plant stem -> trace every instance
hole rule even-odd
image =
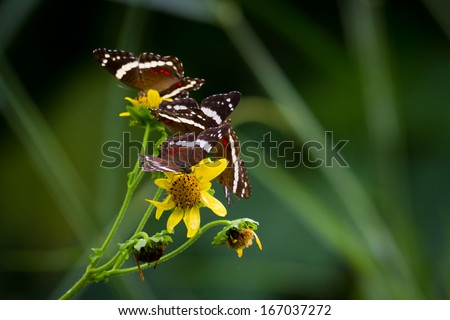
[[[141,232],[144,227],[154,208],[154,204],[150,204],[142,219],[137,228],[135,232],[135,234]],[[162,188],[158,188],[153,199],[155,201],[157,201],[159,198],[162,192]]]
[[[130,202],[133,194],[145,172],[140,169],[139,160],[138,158],[134,169],[129,173],[129,177],[127,185],[127,192],[117,217],[101,248],[95,251],[95,255],[94,256],[82,277],[64,294],[60,298],[61,300],[65,299],[69,299],[81,290],[85,286],[93,281],[95,277],[94,276],[112,264],[116,259],[120,258],[122,252],[120,251],[108,262],[102,267],[94,269],[102,257],[106,249],[116,232],[124,216]],[[147,123],[142,143],[141,153],[145,153],[150,131],[150,124]],[[150,209],[146,211],[151,211]]]
[[[140,171],[139,160],[138,158],[136,164],[133,170],[129,175],[128,186],[127,192],[123,203],[115,222],[113,226],[101,248],[98,257],[91,265],[93,267],[97,264],[100,258],[103,254],[110,242],[118,228],[122,220],[130,202],[132,196],[144,173],[141,169]],[[151,125],[147,124],[145,130],[141,150],[141,154],[145,153],[147,143]]]
[[[159,260],[141,265],[141,269],[144,269],[156,264],[156,263],[160,264],[167,261],[172,258],[173,258],[189,247],[191,245],[204,233],[209,229],[213,227],[221,225],[225,225],[225,226],[230,224],[230,220],[218,220],[209,223],[200,228],[198,232],[191,238],[184,243],[176,249],[168,254],[163,256]],[[122,269],[117,269],[105,272],[109,276],[115,275],[133,273],[138,271],[138,266]]]
[[[89,278],[90,276],[89,266],[86,271],[80,279],[68,290],[58,299],[61,300],[66,300],[70,299],[77,293],[85,286],[91,282]]]

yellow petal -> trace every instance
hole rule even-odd
[[[164,211],[170,210],[174,208],[175,207],[175,203],[172,200],[170,196],[169,196],[162,202],[151,200],[145,200],[151,203],[157,208],[156,215],[156,219],[159,219]]]
[[[183,219],[185,224],[188,231],[187,233],[187,237],[190,238],[194,236],[197,232],[200,226],[200,214],[199,207],[197,206],[192,207],[194,208],[186,209],[186,211]]]
[[[137,106],[139,106],[139,100],[131,99],[133,98],[126,97],[125,100],[129,101],[132,105]]]
[[[172,213],[169,218],[167,222],[167,231],[171,233],[172,233],[174,228],[182,219],[185,213],[186,212],[178,207],[175,207],[174,211]]]
[[[243,248],[238,248],[240,249],[236,249],[236,253],[237,252],[239,258],[241,258],[243,253]]]
[[[171,185],[171,181],[169,179],[159,178],[161,179],[156,179],[154,182],[157,186],[165,190],[166,190],[170,189]]]
[[[257,244],[261,251],[262,249],[263,251],[262,247],[262,244],[259,239],[256,233],[254,231],[253,233]]]
[[[200,183],[199,186],[199,190],[202,191],[208,191],[210,188],[211,190],[212,184],[211,182],[203,182],[205,183]]]
[[[228,162],[225,158],[223,158],[214,162],[208,161],[205,159],[195,166],[194,171],[195,175],[200,182],[205,182],[210,181],[217,177],[218,176],[226,169]]]
[[[147,91],[147,97],[149,106],[154,109],[158,108],[158,107],[162,101],[162,99],[158,91],[151,89]]]
[[[174,174],[176,173],[172,172],[164,172],[164,173],[166,176],[168,180],[172,182],[174,177]]]
[[[223,217],[227,214],[227,210],[226,209],[220,201],[215,198],[205,191],[201,191],[200,195],[200,199],[203,204],[207,207],[211,209],[215,214],[221,217]]]
[[[130,113],[128,112],[123,112],[118,115],[121,117],[125,117],[130,116]]]

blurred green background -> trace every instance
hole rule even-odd
[[[253,191],[251,200],[236,200],[227,218],[249,217],[260,222],[258,234],[263,244],[263,252],[255,246],[246,249],[242,258],[224,247],[213,248],[210,244],[217,230],[210,231],[175,259],[144,271],[146,282],[141,282],[137,273],[113,278],[107,283],[92,284],[75,297],[81,299],[446,299],[450,297],[450,203],[449,126],[450,114],[450,3],[445,0],[399,1],[353,0],[331,1],[182,1],[109,1],[3,0],[0,4],[0,140],[1,146],[0,299],[54,299],[61,295],[84,273],[90,248],[100,246],[117,213],[126,190],[126,168],[101,169],[103,142],[121,139],[123,131],[130,131],[127,120],[117,116],[125,107],[123,97],[135,95],[99,66],[90,53],[99,47],[123,49],[137,53],[147,51],[180,57],[187,75],[207,79],[202,89],[190,95],[199,101],[212,94],[240,90],[244,96],[232,119],[241,141],[261,141],[269,131],[275,141],[294,141],[296,148],[285,152],[289,157],[308,141],[324,143],[325,131],[332,131],[335,141],[350,140],[341,152],[350,167],[329,166],[312,169],[302,165],[294,169],[284,169],[284,158],[266,148],[257,149],[277,162],[277,169],[261,164],[249,170]],[[122,226],[110,249],[130,235],[146,206],[144,199],[152,196],[154,188],[149,180],[139,186]],[[151,234],[164,227],[165,219],[157,222],[152,218],[146,230]],[[180,244],[186,231],[180,224],[173,239]],[[202,223],[215,219],[211,212],[203,208]],[[133,139],[140,140],[143,131],[131,129]],[[323,150],[310,157],[324,158]]]

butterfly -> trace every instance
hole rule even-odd
[[[149,155],[140,155],[141,166],[143,171],[152,172],[181,172],[188,173],[192,172],[191,167],[195,165],[208,156],[208,155],[229,130],[230,124],[226,122],[218,126],[209,128],[198,134],[192,132],[181,135],[170,136],[165,140],[161,146],[160,157]]]
[[[231,204],[231,192],[240,198],[249,198],[251,195],[251,189],[244,161],[240,157],[240,144],[236,134],[231,126],[231,122],[227,119],[237,106],[242,95],[237,91],[233,91],[228,93],[212,95],[203,100],[199,106],[195,100],[189,98],[179,99],[171,102],[163,101],[160,105],[158,109],[151,110],[153,116],[164,124],[171,133],[201,132],[206,129],[215,127],[228,122],[230,125],[228,130],[216,147],[214,153],[214,157],[225,157],[229,162],[228,166],[219,178],[219,182],[223,185],[228,204]]]
[[[197,78],[185,77],[183,66],[180,60],[173,56],[163,56],[152,53],[142,53],[136,56],[132,53],[120,50],[113,50],[102,48],[93,50],[93,55],[99,63],[117,79],[129,86],[139,90],[139,95],[145,95],[149,89],[157,90],[162,98],[169,98],[186,97],[190,91],[198,90],[203,84],[205,80]]]

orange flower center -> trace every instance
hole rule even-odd
[[[198,204],[200,201],[200,193],[199,184],[197,178],[192,174],[185,174],[183,173],[178,176],[178,179],[174,180],[169,190],[169,194],[170,194],[175,204],[182,209],[191,208]]]

